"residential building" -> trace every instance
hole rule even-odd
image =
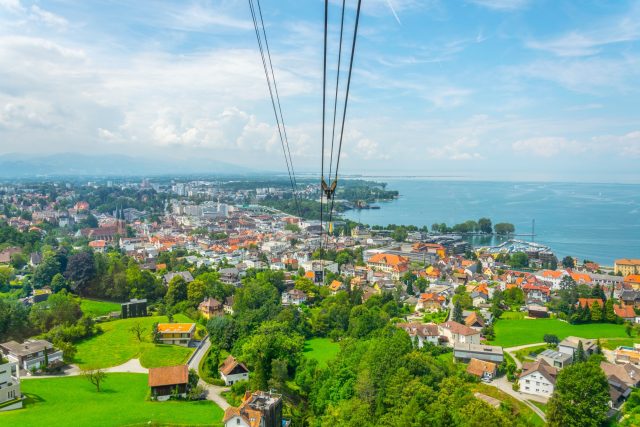
[[[549,364],[545,360],[541,359],[534,362],[525,362],[523,365],[523,370],[519,377],[520,389],[521,392],[545,397],[550,397],[553,393],[556,381],[558,370]]]
[[[635,344],[634,347],[619,346],[614,352],[615,359],[615,363],[629,363],[637,365],[640,365],[640,344]]]
[[[628,305],[622,306],[614,303],[614,311],[616,315],[624,320],[629,322],[636,323],[637,317],[633,306]]]
[[[164,275],[163,278],[163,283],[168,286],[172,279],[176,277],[181,277],[186,281],[184,282],[189,283],[193,281],[194,279],[191,273],[187,271],[181,271],[177,272],[170,272]]]
[[[640,274],[640,259],[619,259],[614,261],[614,274],[622,274],[622,276],[634,275],[635,274]]]
[[[56,350],[52,344],[45,340],[29,340],[22,343],[11,341],[0,344],[0,350],[10,362],[14,362],[18,364],[19,368],[29,372],[35,369],[39,369],[44,366],[45,359],[47,359],[49,364],[56,362],[62,363],[63,357],[62,351]]]
[[[237,361],[233,356],[229,355],[220,367],[219,370],[221,378],[224,380],[227,386],[232,385],[237,382],[244,380],[248,380],[249,376],[249,371],[247,367],[242,363]]]
[[[281,299],[282,305],[301,305],[307,301],[307,296],[305,292],[301,290],[297,289],[293,289],[282,293]]]
[[[7,405],[14,409],[18,409],[22,407],[22,403],[19,399],[21,398],[20,383],[20,376],[17,362],[10,362],[2,364],[0,363],[0,405],[13,401],[16,401],[16,405]]]
[[[223,309],[226,314],[233,314],[233,308],[234,300],[233,296],[229,296],[227,297],[226,297],[223,305]]]
[[[282,396],[268,392],[257,391],[252,393],[247,392],[244,397],[243,401],[239,407],[230,407],[225,410],[223,421],[225,427],[290,427],[290,421],[282,419]]]
[[[415,310],[419,311],[436,312],[444,309],[446,301],[446,299],[443,295],[439,295],[435,293],[422,293],[416,305]]]
[[[422,348],[427,343],[435,345],[439,345],[439,332],[437,324],[429,323],[425,324],[423,323],[415,322],[413,323],[398,323],[396,326],[406,331],[415,343],[417,340],[418,348]]]
[[[498,364],[482,360],[474,358],[472,358],[469,363],[467,367],[466,372],[470,374],[480,378],[490,380],[496,376]]]
[[[552,349],[548,349],[538,354],[537,359],[545,360],[549,365],[558,369],[559,370],[573,363],[573,355],[561,352]]]
[[[563,353],[568,354],[574,357],[580,342],[582,342],[583,350],[587,356],[592,355],[596,348],[596,344],[595,340],[586,339],[572,336],[567,337],[560,342],[558,346],[558,351]]]
[[[390,274],[393,279],[399,280],[401,275],[408,271],[409,265],[409,259],[405,257],[393,254],[381,253],[372,255],[367,261],[367,266],[373,270],[380,271]]]
[[[166,344],[172,344],[185,346],[189,346],[190,342],[193,340],[196,327],[196,323],[160,323],[157,325],[160,342]]]
[[[219,301],[214,298],[209,297],[204,299],[204,301],[199,304],[198,309],[202,316],[207,319],[214,317],[220,316],[224,315],[224,311],[223,304]]]
[[[607,376],[614,375],[630,388],[634,388],[640,386],[640,368],[633,365],[629,363],[621,364],[614,364],[602,361],[600,365],[603,370]]]
[[[472,312],[466,317],[464,321],[466,326],[467,326],[477,331],[481,331],[481,329],[485,327],[485,322],[483,318],[478,313],[474,311],[475,312]]]
[[[171,397],[177,395],[184,398],[186,395],[188,387],[188,382],[189,370],[187,365],[179,365],[166,367],[150,368],[148,375],[148,384],[151,389],[151,395],[154,400],[165,401]]]
[[[121,317],[122,319],[139,317],[143,317],[147,316],[147,299],[130,299],[130,301],[126,303],[121,304]]]
[[[448,321],[438,325],[438,330],[440,335],[446,338],[448,344],[451,348],[457,344],[480,344],[480,332],[465,325],[463,325],[454,321]]]
[[[620,293],[619,298],[623,305],[638,308],[640,308],[640,291],[634,290],[622,290]]]
[[[472,359],[476,359],[484,361],[493,362],[499,364],[504,361],[504,355],[502,347],[483,344],[458,343],[454,345],[454,358],[459,361],[469,362]]]
[[[639,290],[640,288],[640,274],[631,274],[633,275],[628,275],[624,277],[623,281],[624,285],[630,287],[635,290]]]

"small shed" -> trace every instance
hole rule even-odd
[[[164,401],[175,395],[186,397],[188,385],[188,378],[189,374],[187,365],[174,366],[154,368],[149,369],[148,384],[151,389],[151,394],[152,398],[160,401]]]

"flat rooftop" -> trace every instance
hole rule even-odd
[[[187,333],[192,332],[195,328],[195,323],[159,323],[158,326],[158,331],[161,333]]]

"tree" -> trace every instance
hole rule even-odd
[[[291,231],[295,233],[299,233],[301,231],[300,227],[296,224],[292,223],[287,223],[284,227],[285,230]]]
[[[490,219],[488,218],[480,218],[478,221],[478,226],[481,232],[489,234],[493,233],[492,232],[492,223]]]
[[[602,321],[602,308],[598,301],[594,301],[590,308],[590,311],[591,321],[595,322],[599,322]]]
[[[62,274],[58,273],[52,278],[51,284],[51,288],[53,293],[57,293],[62,291],[63,290],[69,290],[69,285],[67,281]]]
[[[508,264],[513,268],[523,268],[528,266],[528,257],[526,253],[522,252],[517,252],[512,254],[509,260]]]
[[[559,343],[559,339],[556,335],[552,334],[545,334],[543,338],[544,342],[551,345],[556,345]]]
[[[610,323],[615,323],[618,317],[615,313],[614,308],[614,304],[613,299],[609,298],[606,302],[604,308],[604,320]]]
[[[598,364],[590,363],[577,363],[561,370],[557,378],[554,392],[548,404],[547,421],[551,427],[598,427],[603,425],[607,418],[609,395],[609,387],[606,376]]]
[[[101,369],[91,369],[89,370],[83,370],[83,374],[87,380],[93,384],[96,388],[97,392],[101,392],[101,384],[106,380],[107,376],[106,372]]]
[[[515,228],[513,224],[509,223],[499,223],[495,224],[494,229],[495,233],[501,235],[509,234],[513,234],[515,232]]]
[[[145,331],[145,329],[140,322],[135,322],[129,330],[131,332],[134,334],[138,341],[138,342],[142,342],[143,341],[142,337]]]
[[[191,282],[187,285],[187,298],[189,302],[192,306],[197,306],[204,299],[206,292],[206,285],[203,281],[196,278],[196,279]]]
[[[625,324],[625,333],[629,336],[627,337],[631,337],[633,329],[633,327],[631,323],[627,322]]]
[[[93,253],[89,251],[85,251],[71,256],[69,258],[65,273],[65,277],[70,281],[72,290],[82,295],[88,293],[90,282],[96,277],[96,271]]]
[[[182,276],[174,276],[169,283],[167,291],[165,298],[166,303],[171,306],[175,305],[178,303],[187,299],[187,284]]]
[[[403,242],[407,239],[408,233],[405,228],[401,227],[399,227],[392,231],[391,236],[396,242]]]
[[[464,323],[463,312],[460,302],[456,302],[454,305],[453,316],[453,320],[459,323]]]
[[[575,263],[573,258],[569,256],[565,256],[562,260],[562,264],[564,268],[573,268],[575,267]]]
[[[578,343],[577,349],[574,356],[574,363],[577,363],[586,361],[586,354],[584,350],[583,345],[581,340],[579,340]]]
[[[43,286],[50,284],[53,277],[57,274],[62,272],[62,267],[59,259],[53,255],[46,255],[43,260],[36,268],[33,277],[34,282],[37,288]]]

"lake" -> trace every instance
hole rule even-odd
[[[376,210],[347,211],[344,216],[352,220],[371,225],[403,224],[421,226],[444,222],[450,226],[470,219],[477,220],[482,217],[489,217],[494,223],[509,222],[515,225],[517,233],[530,234],[535,219],[535,241],[549,246],[559,258],[569,255],[582,259],[589,259],[604,265],[612,265],[616,258],[640,258],[640,185],[632,184],[535,183],[509,182],[449,181],[404,178],[400,179],[385,178],[380,180],[388,183],[387,189],[399,190],[400,196],[397,200],[377,203],[382,209]],[[531,237],[521,237],[523,241]]]

